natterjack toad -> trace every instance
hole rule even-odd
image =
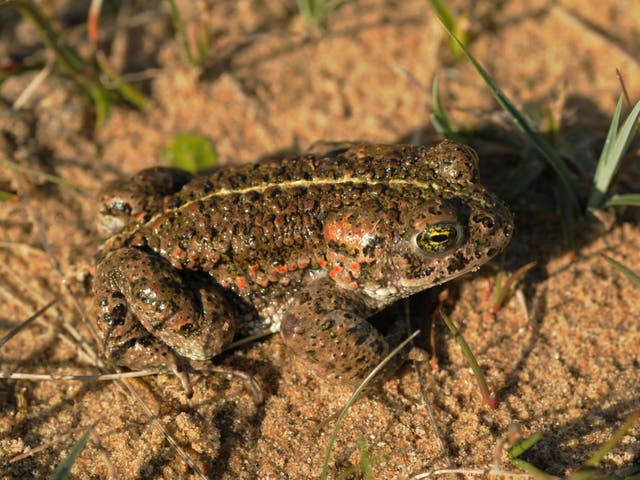
[[[194,178],[182,171],[165,168],[144,170],[125,183],[113,184],[103,196],[102,226],[113,234],[100,254],[94,286],[97,326],[104,340],[105,353],[114,363],[131,367],[165,367],[179,372],[192,360],[205,361],[222,351],[234,337],[279,330],[285,343],[312,371],[348,382],[360,381],[386,354],[389,348],[384,338],[366,319],[395,301],[478,268],[508,245],[513,229],[512,216],[504,204],[478,183],[477,156],[471,148],[446,141],[433,148],[405,145],[360,145],[328,152],[220,169],[207,176]]]

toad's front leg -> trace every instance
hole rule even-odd
[[[300,292],[283,317],[281,332],[284,341],[295,354],[300,356],[303,364],[319,377],[339,380],[349,384],[359,383],[388,354],[389,346],[383,335],[366,320],[370,311],[360,297],[352,291],[340,289],[329,279],[324,278],[316,281]]]
[[[98,329],[103,339],[105,355],[116,364],[136,368],[158,367],[176,371],[181,363],[186,363],[190,360],[206,360],[221,352],[232,340],[235,330],[234,311],[220,289],[210,277],[191,272],[177,270],[163,257],[134,248],[121,248],[110,253],[98,264],[93,290]]]

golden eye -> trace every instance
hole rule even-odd
[[[428,253],[439,253],[458,245],[461,239],[461,229],[458,224],[448,223],[440,223],[429,225],[416,236],[416,242],[419,248]]]

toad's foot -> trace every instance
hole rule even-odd
[[[98,266],[94,286],[96,318],[96,324],[104,342],[105,355],[116,364],[135,368],[166,367],[177,372],[184,370],[174,355],[185,360],[206,360],[221,352],[231,341],[235,332],[235,311],[229,304],[223,293],[211,279],[195,272],[183,272],[175,269],[163,258],[136,248],[123,248],[110,253]]]
[[[351,384],[359,383],[384,359],[389,349],[388,344],[383,335],[366,320],[369,312],[363,301],[351,291],[327,288],[328,279],[322,279],[313,283],[305,291],[301,292],[284,316],[281,331],[284,343],[300,357],[305,365],[316,375],[323,378],[333,378]],[[397,369],[398,362],[388,368]]]

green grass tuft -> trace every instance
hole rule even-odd
[[[552,184],[553,206],[560,216],[566,238],[571,245],[573,241],[575,221],[585,209],[590,212],[608,206],[628,205],[635,206],[640,205],[640,194],[631,194],[615,196],[607,201],[607,193],[612,180],[619,168],[624,155],[637,130],[640,119],[640,101],[636,104],[619,130],[619,126],[622,104],[622,95],[618,102],[593,180],[593,186],[585,208],[579,200],[576,180],[560,154],[532,125],[525,115],[521,113],[501,90],[482,66],[467,49],[465,43],[458,38],[452,26],[453,21],[448,12],[437,6],[431,1],[432,5],[448,34],[475,68],[490,90],[498,103],[511,119],[523,135],[524,139],[555,173],[556,181]],[[533,159],[522,165],[510,190],[512,196],[519,194],[532,184],[543,172],[544,164]],[[430,119],[437,132],[449,138],[453,132],[452,124],[441,103],[436,79],[433,90],[434,111]],[[551,133],[557,136],[557,124]]]
[[[0,0],[0,11],[10,8],[16,8],[23,17],[29,20],[35,25],[47,47],[53,51],[56,57],[56,62],[65,73],[90,97],[94,104],[97,128],[104,126],[109,117],[111,106],[115,101],[124,100],[136,108],[145,109],[151,101],[142,92],[114,77],[111,71],[97,70],[92,63],[80,56],[72,46],[65,42],[62,35],[54,27],[54,22],[44,14],[38,5],[31,0]],[[103,74],[107,77],[113,86],[108,88],[103,84],[101,78]]]
[[[615,472],[609,475],[603,474],[597,471],[596,468],[604,458],[607,455],[617,447],[640,418],[640,410],[635,410],[627,419],[623,424],[604,445],[599,448],[596,453],[589,458],[578,471],[573,474],[568,476],[568,480],[597,480],[627,478],[639,479],[640,465],[634,465],[621,471]],[[507,451],[509,459],[513,465],[527,472],[537,479],[544,480],[555,478],[532,464],[520,458],[524,453],[533,447],[536,443],[542,439],[542,434],[537,432],[513,446]]]
[[[606,200],[606,196],[612,180],[619,168],[624,155],[637,130],[639,119],[640,121],[640,101],[636,104],[620,129],[618,130],[622,106],[623,96],[621,95],[618,101],[614,115],[601,154],[593,181],[593,187],[587,203],[587,210],[593,210],[602,208]]]

